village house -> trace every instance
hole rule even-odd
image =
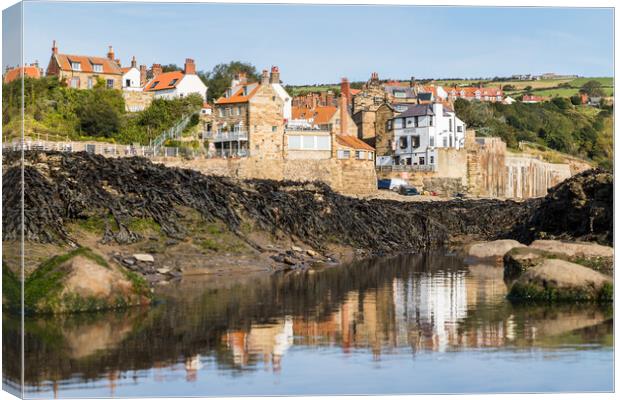
[[[54,39],[52,49],[52,55],[49,62],[46,73],[49,76],[57,76],[60,81],[66,82],[69,87],[79,89],[91,89],[97,84],[98,80],[102,80],[107,88],[122,89],[122,77],[123,73],[121,69],[119,60],[114,58],[114,51],[110,45],[106,57],[87,56],[63,54],[59,52]]]
[[[490,87],[486,88],[481,86],[477,87],[457,87],[455,86],[447,91],[449,100],[453,101],[459,98],[470,101],[474,100],[488,102],[500,102],[504,99],[504,94],[501,88],[495,87]]]
[[[404,110],[387,121],[387,134],[390,138],[393,152],[391,155],[379,154],[377,158],[377,165],[401,165],[428,166],[432,169],[436,162],[436,149],[445,148],[462,149],[464,145],[465,133],[465,124],[457,117],[452,109],[440,102],[436,102],[432,104],[418,104],[394,105],[397,111]]]
[[[20,67],[8,68],[7,66],[3,79],[4,83],[7,84],[15,80],[23,77],[26,78],[38,79],[42,76],[42,72],[37,62],[26,66]]]
[[[160,98],[169,99],[185,97],[193,93],[199,94],[205,101],[207,97],[207,87],[196,73],[196,67],[194,59],[186,58],[183,71],[162,72],[162,67],[158,64],[153,65],[152,72],[152,78],[144,85],[144,92],[152,92],[155,98]]]
[[[260,82],[249,83],[245,74],[237,74],[230,87],[223,96],[216,100],[214,106],[213,124],[205,126],[205,136],[209,142],[210,150],[219,156],[232,157],[254,157],[264,159],[282,158],[283,140],[285,123],[291,116],[291,98],[280,84],[280,73],[278,67],[272,67],[271,73],[263,69]]]
[[[141,73],[139,68],[138,70],[137,62],[135,56],[131,59],[131,64],[129,67],[125,67],[121,68],[123,74],[122,77],[122,90],[138,91],[142,91],[144,83],[141,78]]]
[[[549,98],[540,96],[532,95],[523,95],[521,102],[523,103],[530,104],[538,103],[543,102],[549,100],[547,99]]]

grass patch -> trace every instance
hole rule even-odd
[[[161,227],[153,218],[150,217],[146,218],[137,218],[130,221],[127,225],[128,229],[135,232],[143,234],[149,232],[153,232],[161,234]]]
[[[516,282],[511,288],[507,297],[510,301],[517,302],[594,302],[604,303],[613,301],[613,284],[605,283],[600,289],[596,290],[589,288],[569,288],[561,289],[551,286],[544,287],[536,285]]]

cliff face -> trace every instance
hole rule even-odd
[[[26,152],[24,164],[24,234],[26,240],[38,242],[79,242],[64,229],[68,223],[83,220],[96,216],[107,222],[101,240],[105,243],[132,243],[142,239],[139,233],[131,229],[135,220],[152,219],[169,238],[183,239],[188,233],[182,210],[188,208],[197,211],[206,222],[220,221],[239,237],[248,239],[241,225],[248,223],[255,229],[282,236],[293,237],[317,249],[322,249],[330,242],[374,253],[420,251],[444,245],[454,236],[467,235],[480,239],[513,238],[528,242],[540,236],[590,240],[611,244],[612,232],[612,201],[613,183],[611,175],[598,170],[586,172],[560,184],[545,198],[521,202],[490,200],[473,200],[424,203],[383,200],[361,200],[337,194],[323,183],[261,180],[234,181],[225,177],[207,176],[193,170],[165,167],[141,158],[109,158],[81,153],[64,154]],[[17,240],[20,236],[20,208],[19,193],[21,172],[17,162],[19,154],[6,153],[4,158],[3,201],[4,208],[3,240]]]

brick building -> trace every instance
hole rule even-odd
[[[47,76],[57,76],[60,81],[66,82],[69,87],[79,89],[90,89],[94,87],[99,79],[103,80],[107,88],[122,89],[122,77],[123,73],[120,66],[120,61],[116,59],[111,45],[105,57],[73,55],[59,53],[55,40],[53,40],[52,53],[47,69]]]

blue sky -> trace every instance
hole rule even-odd
[[[60,51],[72,54],[104,55],[111,44],[125,66],[134,54],[139,63],[174,63],[182,65],[186,57],[195,58],[198,70],[209,70],[218,63],[238,60],[252,62],[259,70],[278,64],[284,82],[293,84],[335,82],[345,75],[351,80],[366,80],[372,71],[378,72],[381,78],[480,77],[543,72],[573,73],[586,76],[613,76],[613,11],[609,9],[367,6],[119,3],[82,3],[26,2],[24,6],[24,57],[27,63],[36,60],[47,66],[52,39],[57,40]]]

